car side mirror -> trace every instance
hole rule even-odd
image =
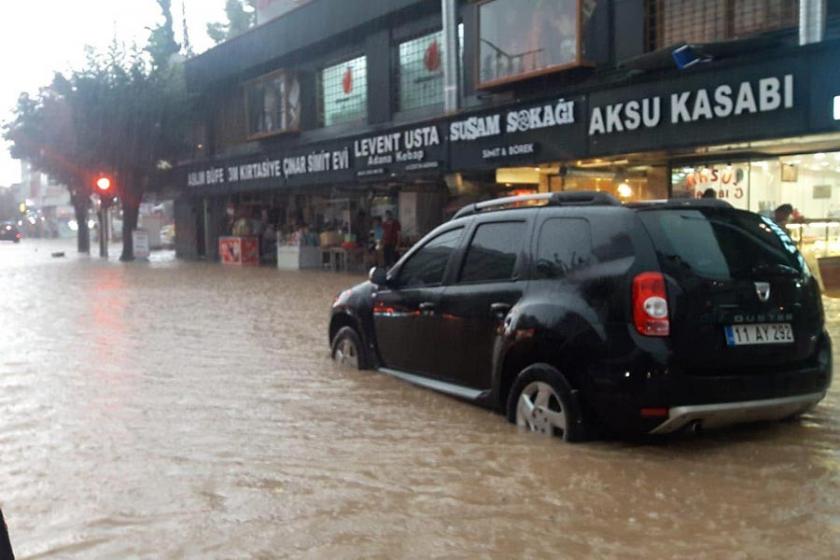
[[[377,286],[387,286],[388,282],[387,272],[385,268],[381,267],[374,267],[370,269],[369,275],[369,279],[371,283]]]

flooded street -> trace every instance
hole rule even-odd
[[[294,273],[175,261],[170,252],[156,255],[154,262],[125,264],[77,257],[72,243],[25,240],[20,245],[0,244],[0,411],[0,505],[6,516],[16,553],[23,558],[836,558],[840,552],[840,391],[836,384],[828,398],[801,422],[750,427],[657,443],[601,442],[572,445],[520,433],[500,416],[376,373],[337,369],[328,358],[326,325],[329,303],[357,278],[329,273]],[[825,299],[835,345],[840,342],[840,299]],[[49,253],[62,250],[66,258],[52,258]]]

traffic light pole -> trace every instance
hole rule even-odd
[[[109,233],[109,206],[103,202],[100,204],[99,215],[99,239],[100,257],[108,259],[109,255],[108,253]]]

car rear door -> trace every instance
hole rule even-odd
[[[780,227],[770,220],[753,213],[724,208],[694,207],[690,208],[668,208],[640,211],[639,215],[655,246],[661,268],[669,279],[668,289],[671,293],[671,339],[675,357],[686,372],[701,375],[717,375],[771,372],[798,366],[813,356],[822,328],[822,307],[818,286],[792,241]]]
[[[530,221],[520,213],[521,217],[499,216],[478,219],[470,234],[470,240],[452,283],[444,289],[439,305],[439,327],[441,334],[439,349],[441,375],[449,382],[477,389],[488,389],[491,384],[493,346],[498,332],[511,308],[521,299],[525,286],[519,273],[523,265],[523,249],[530,234]]]

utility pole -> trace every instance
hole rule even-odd
[[[458,54],[459,49],[457,15],[457,0],[441,0],[442,26],[444,49],[444,107],[446,113],[455,113],[459,107],[459,96],[458,85],[459,81]]]
[[[110,233],[110,215],[108,202],[103,200],[100,204],[99,213],[99,222],[100,226],[99,239],[99,257],[107,259],[109,256],[108,249]]]

